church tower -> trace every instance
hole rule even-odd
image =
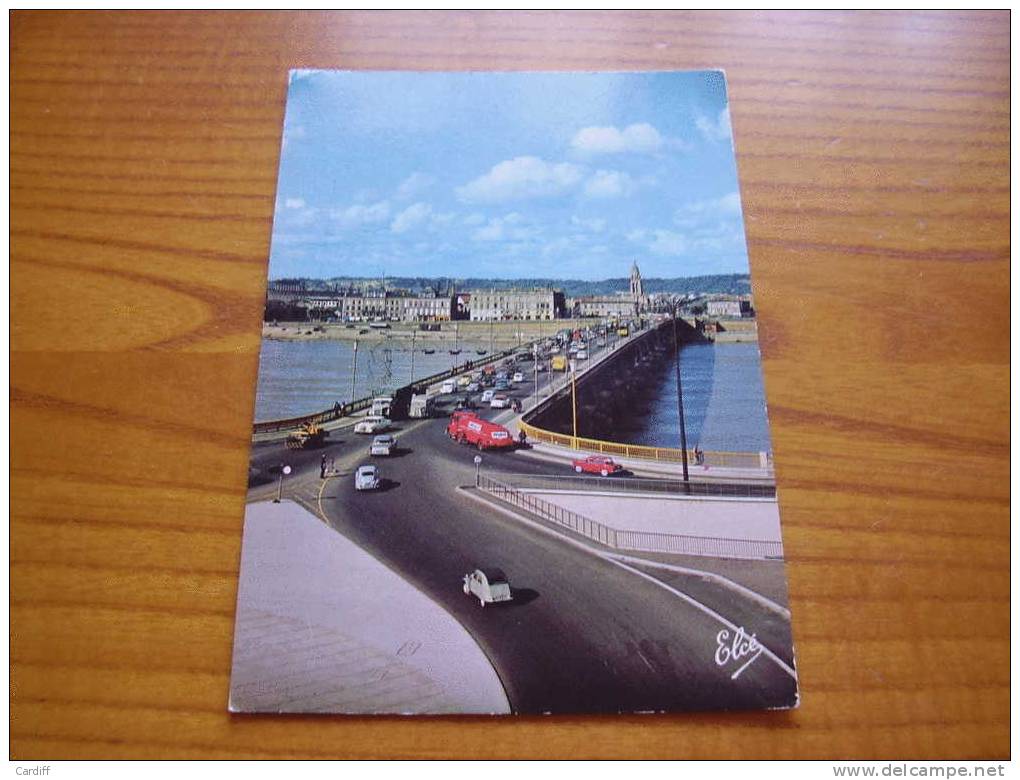
[[[643,285],[639,269],[635,261],[632,266],[630,274],[630,294],[635,300],[635,302],[640,304],[644,296],[643,291]]]

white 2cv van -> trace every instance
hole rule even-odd
[[[512,600],[512,593],[506,575],[499,569],[494,567],[476,568],[476,570],[463,576],[463,590],[465,594],[477,597],[482,607],[489,603],[505,602]]]

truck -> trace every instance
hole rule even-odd
[[[371,415],[378,416],[389,417],[391,408],[393,401],[392,397],[378,397],[373,399],[371,409]]]
[[[434,412],[435,407],[434,398],[430,397],[425,394],[412,395],[409,411],[410,418],[425,418],[432,417]]]
[[[554,371],[565,372],[568,367],[567,356],[560,354],[551,356],[551,370]]]
[[[447,427],[448,436],[459,443],[476,446],[479,450],[512,448],[514,444],[513,438],[505,427],[483,419],[472,411],[455,411]]]

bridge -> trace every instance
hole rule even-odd
[[[454,442],[445,433],[449,413],[465,393],[442,394],[443,381],[507,360],[519,347],[400,387],[404,394],[424,392],[436,400],[437,417],[394,421],[397,450],[389,457],[370,457],[367,438],[354,434],[350,424],[372,403],[370,398],[304,417],[256,424],[250,464],[249,502],[267,501],[282,494],[379,560],[456,618],[472,635],[496,670],[514,712],[533,713],[791,706],[796,688],[771,466],[756,453],[713,454],[686,486],[678,479],[677,450],[648,448],[562,433],[546,427],[576,396],[586,400],[611,388],[614,375],[634,370],[634,361],[662,359],[672,343],[672,322],[652,322],[624,337],[591,342],[589,355],[565,372],[540,371],[526,362],[518,368],[527,377],[507,392],[523,409],[479,409],[479,416],[528,435],[529,445],[506,452],[481,452]],[[507,609],[482,609],[460,591],[459,579],[481,561],[502,567],[521,596]],[[737,627],[755,634],[767,653],[737,678],[717,665],[711,653],[717,631]],[[577,478],[570,461],[591,452],[609,452],[626,468],[621,476]],[[279,436],[307,421],[334,427],[332,434],[319,449],[286,450]],[[378,491],[355,491],[353,473],[367,461],[378,466],[384,482]],[[740,526],[745,511],[756,513],[755,529]],[[598,506],[625,507],[609,516],[598,515]]]

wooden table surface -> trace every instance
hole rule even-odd
[[[1003,757],[1009,754],[1009,14],[992,13],[17,13],[12,14],[11,141],[11,754],[15,758],[336,756],[341,757]],[[723,66],[727,70],[774,442],[803,702],[795,712],[602,718],[430,719],[229,716],[226,704],[249,437],[287,74],[292,67],[379,69],[686,69]]]

